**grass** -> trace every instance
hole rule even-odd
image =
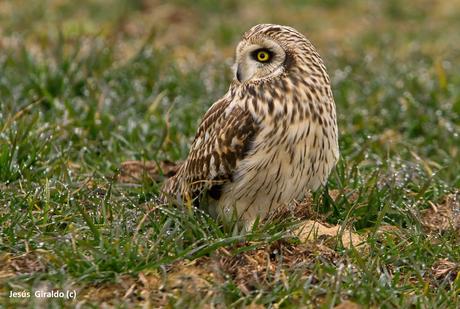
[[[192,7],[186,2],[113,1],[81,0],[78,5],[70,1],[27,2],[6,1],[0,5],[0,271],[0,303],[13,307],[45,302],[50,305],[71,307],[79,303],[96,307],[106,303],[121,307],[146,304],[179,307],[198,307],[211,304],[238,307],[253,305],[293,307],[306,306],[332,307],[347,300],[364,306],[432,308],[460,307],[460,238],[458,226],[427,230],[423,220],[427,209],[451,205],[458,217],[458,191],[460,187],[460,75],[458,43],[458,2],[430,4],[418,0],[409,8],[396,1],[370,3],[363,1],[318,1],[266,2],[224,1],[216,7],[211,1],[199,1]],[[365,237],[368,248],[364,253],[357,248],[301,242],[288,232],[300,219],[291,217],[254,229],[248,236],[224,230],[200,210],[162,207],[154,203],[160,185],[148,178],[136,185],[117,182],[115,176],[125,160],[157,161],[184,159],[199,120],[213,101],[224,94],[231,78],[230,66],[234,47],[242,32],[257,22],[287,23],[307,34],[324,57],[332,80],[340,130],[341,160],[331,176],[327,189],[337,195],[332,199],[323,189],[312,195],[314,213],[328,223],[350,226]],[[77,299],[8,298],[10,291],[51,290],[77,290]]]

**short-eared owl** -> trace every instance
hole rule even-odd
[[[207,206],[210,213],[225,221],[234,216],[249,229],[257,218],[263,219],[276,209],[304,196],[308,189],[314,190],[325,183],[339,156],[335,105],[328,75],[322,60],[312,44],[300,33],[291,27],[269,24],[261,24],[255,26],[245,33],[236,50],[235,77],[225,95],[211,106],[202,120],[190,149],[188,157],[175,176],[167,180],[161,192],[165,198],[182,201],[197,199]]]

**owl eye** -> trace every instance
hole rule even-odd
[[[266,62],[270,60],[271,58],[271,52],[267,50],[263,49],[264,50],[258,50],[253,53],[253,57],[256,58],[254,59],[260,62]]]

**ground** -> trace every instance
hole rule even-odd
[[[45,304],[69,307],[79,305],[131,307],[145,305],[171,307],[303,307],[346,308],[373,307],[460,308],[460,62],[460,1],[451,1],[369,1],[245,1],[241,0],[213,1],[82,0],[0,1],[0,303],[8,307]],[[323,57],[331,77],[338,112],[341,158],[326,187],[309,195],[307,199],[269,223],[259,225],[246,236],[220,226],[198,209],[161,206],[156,199],[161,181],[184,159],[201,115],[228,88],[234,47],[245,30],[261,21],[291,25],[308,36]],[[76,298],[9,297],[12,292],[76,291]],[[313,235],[295,232],[301,227],[312,227],[312,220],[316,221]]]

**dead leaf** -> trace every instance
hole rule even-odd
[[[10,266],[11,262],[11,254],[7,253],[5,254],[0,255],[0,282],[2,282],[2,281],[15,276],[15,272],[13,270]]]
[[[337,225],[335,226],[328,226],[325,224],[317,221],[311,220],[305,220],[292,233],[299,238],[302,242],[317,241],[322,241],[327,245],[331,245],[335,246],[337,238],[340,238],[345,248],[355,247],[360,250],[364,250],[367,249],[367,245],[365,243],[365,239],[361,236],[347,228],[343,229],[342,226]]]
[[[46,271],[47,260],[45,252],[42,253],[38,252],[32,251],[21,255],[17,256],[6,255],[1,259],[5,261],[4,267],[8,272],[12,272],[16,275],[33,273],[38,272],[42,272]]]
[[[377,234],[394,233],[400,232],[400,228],[396,226],[393,225],[383,224],[378,227]]]
[[[358,199],[359,195],[356,191],[349,189],[346,188],[342,190],[335,189],[331,190],[328,192],[333,201],[337,202],[339,199],[343,197],[344,198],[351,204],[355,202]]]
[[[396,226],[383,223],[376,229],[375,234],[381,241],[385,241],[386,238],[392,239],[394,240],[399,239],[403,237],[402,229],[401,228]],[[367,230],[368,233],[372,233],[372,228]]]
[[[447,259],[441,259],[434,263],[432,267],[433,275],[437,280],[442,280],[447,278],[450,281],[454,281],[455,279],[458,275],[460,271],[460,264],[452,262]]]
[[[168,178],[174,176],[179,168],[179,164],[169,161],[162,161],[158,162],[152,161],[137,161],[133,160],[131,161],[126,161],[122,163],[120,168],[120,172],[117,176],[117,181],[121,183],[140,183],[143,179],[148,178],[156,182],[162,181],[164,177]]]

